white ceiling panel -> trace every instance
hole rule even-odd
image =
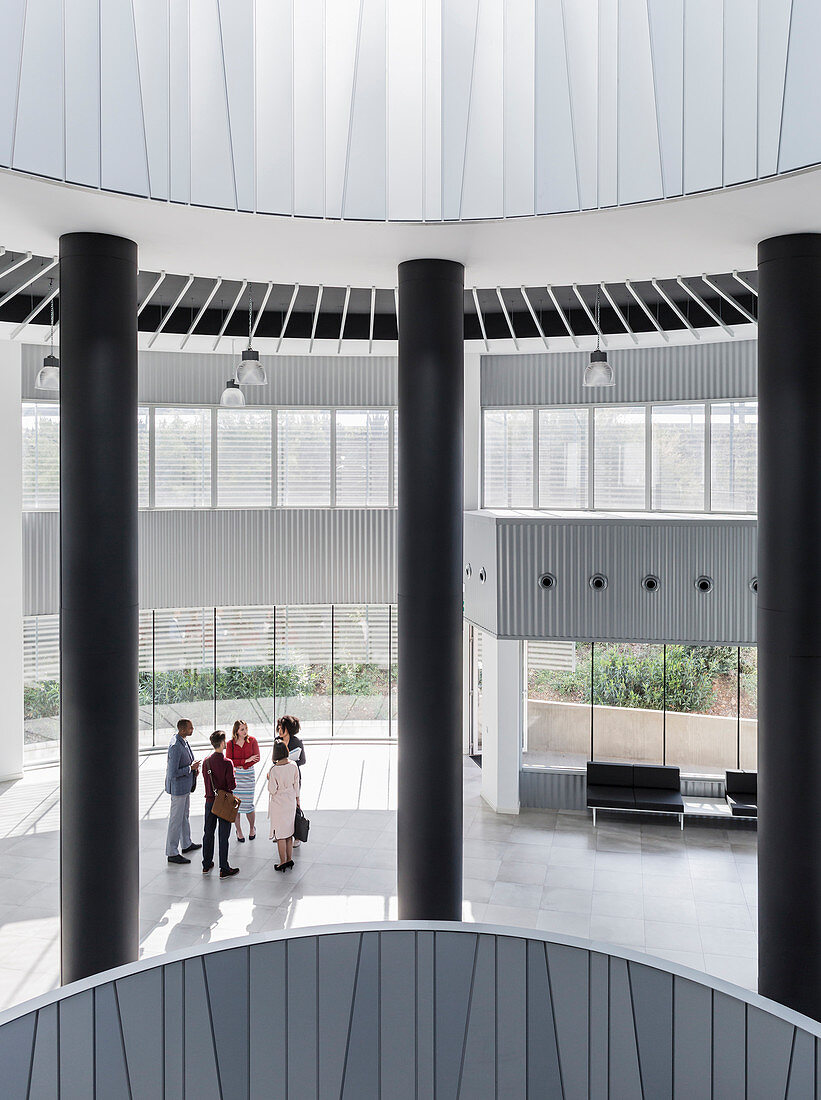
[[[684,188],[687,194],[723,186],[723,97],[724,81],[723,4],[713,0],[685,0],[684,99]]]
[[[22,61],[20,66],[16,113],[16,124],[13,148],[13,168],[56,178],[64,178],[65,169],[63,119],[63,87],[62,0],[28,0],[24,25]]]
[[[442,218],[442,137],[443,133],[442,98],[442,0],[422,0],[425,33],[424,84],[424,161],[423,165],[424,187],[424,219],[434,221]]]
[[[462,191],[459,217],[466,219],[504,216],[504,9],[500,0],[481,0],[473,76],[473,86],[468,123]]]
[[[258,209],[273,212],[285,212],[293,209],[293,128],[292,9],[290,4],[275,5],[266,0],[257,0],[255,17],[256,29],[256,191]]]
[[[578,173],[580,204],[583,209],[594,209],[598,203],[598,7],[598,0],[563,0],[563,5],[575,149]]]
[[[723,129],[724,169],[723,184],[730,185],[754,179],[756,175],[757,148],[757,114],[758,10],[754,0],[724,0],[724,122]]]
[[[255,105],[254,0],[219,0],[221,39],[225,70],[230,131],[230,143],[233,156],[237,206],[240,210],[255,210],[255,152],[254,129]]]
[[[3,32],[0,36],[0,160],[5,165],[11,165],[21,57],[26,0],[4,0],[2,21]]]
[[[618,98],[618,0],[600,0],[598,27],[598,130],[597,139],[598,161],[598,205],[603,208],[618,205],[618,155],[619,133]]]
[[[419,220],[423,217],[424,159],[424,56],[425,46],[423,12],[415,5],[402,0],[389,0],[387,10],[387,108],[388,112],[387,135],[387,189],[388,201],[387,218],[394,220]]]
[[[100,120],[100,92],[98,0],[64,0],[65,22],[65,42],[64,47],[65,71],[66,179],[72,182],[96,187],[100,185],[100,146],[98,125],[89,125],[88,120]]]
[[[142,97],[151,197],[168,200],[170,194],[169,130],[170,114],[169,86],[170,81],[169,30],[169,14],[166,0],[134,0],[134,11],[140,84]]]
[[[293,214],[315,217],[325,217],[325,135],[324,68],[325,39],[324,34],[324,0],[301,0],[293,6],[293,158],[294,199]]]
[[[536,213],[552,213],[579,209],[579,194],[572,121],[562,0],[536,0],[536,144],[535,151],[536,173]]]
[[[661,165],[658,135],[658,121],[655,108],[655,90],[646,0],[620,0],[619,9],[619,203],[646,201],[658,197],[662,189]]]
[[[343,216],[348,218],[381,220],[386,217],[387,157],[386,132],[387,88],[386,65],[386,0],[362,0],[360,47],[356,69],[350,124],[350,140],[343,198]]]
[[[758,75],[758,157],[757,174],[759,178],[774,174],[778,169],[778,154],[784,94],[790,21],[792,9],[792,0],[758,0],[758,46],[759,52]],[[818,95],[817,87],[804,89],[803,94]]]
[[[193,11],[189,31],[191,42],[190,62],[191,160],[191,202],[231,209],[237,207],[237,194],[234,161],[228,111],[227,87],[218,0],[198,0],[195,18]]]
[[[325,211],[327,217],[342,218],[345,180],[351,133],[351,121],[354,81],[360,44],[362,0],[333,0],[326,13],[325,48],[326,57],[325,70],[325,186],[326,190]]]
[[[535,182],[534,139],[535,97],[535,10],[532,0],[508,0],[504,5],[504,190],[505,216],[519,216],[531,214],[534,210]]]
[[[442,71],[448,75],[443,81],[442,102],[442,161],[443,219],[456,221],[460,216],[467,136],[479,19],[480,0],[464,0],[464,3],[444,2],[442,13]]]
[[[807,88],[818,85],[819,60],[821,56],[821,4],[816,0],[793,0],[793,6],[783,110],[778,171],[785,171],[806,166],[815,162],[818,156],[817,139],[821,129],[821,94],[807,95]]]
[[[683,191],[683,119],[684,49],[683,36],[684,0],[648,0],[648,9],[656,107],[663,180],[663,193],[665,197],[680,195]]]
[[[169,122],[170,156],[170,197],[173,202],[189,203],[191,196],[191,144],[189,103],[190,99],[189,34],[190,15],[187,1],[171,4],[169,8],[169,48],[172,61],[169,66]]]

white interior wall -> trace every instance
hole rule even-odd
[[[521,643],[517,640],[500,640],[486,632],[482,644],[482,799],[497,813],[517,814],[519,810],[519,778],[521,754],[522,688]]]

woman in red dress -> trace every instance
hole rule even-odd
[[[242,829],[242,815],[247,816],[249,831],[249,841],[256,838],[255,821],[255,765],[260,759],[260,752],[257,740],[248,733],[247,724],[240,719],[234,722],[231,740],[227,743],[226,758],[233,762],[236,779],[235,794],[241,801],[236,820],[236,832],[238,841],[243,844],[245,840]]]

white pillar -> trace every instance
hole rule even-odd
[[[3,708],[3,720],[0,726],[0,782],[20,778],[23,772],[23,580],[21,370],[21,346],[8,340],[0,340],[0,465],[3,475],[0,479],[0,578],[0,696]]]
[[[519,776],[521,756],[522,690],[521,642],[517,640],[500,640],[486,632],[483,637],[482,664],[482,799],[497,813],[517,814],[519,810]]]

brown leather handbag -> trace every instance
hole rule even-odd
[[[217,789],[211,768],[207,765],[212,792],[215,796],[211,812],[218,818],[232,823],[236,821],[241,800],[228,791]]]

